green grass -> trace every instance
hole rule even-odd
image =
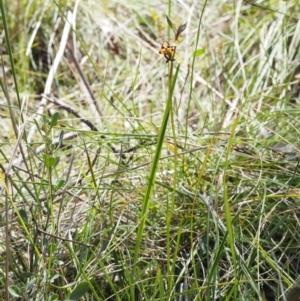
[[[71,1],[43,2],[38,0],[30,5],[21,1],[0,4],[3,27],[0,104],[1,123],[0,142],[0,300],[204,300],[280,300],[295,301],[299,299],[300,192],[299,183],[299,46],[299,1],[261,2],[265,7],[250,5],[247,1],[228,3],[218,1],[184,2],[134,2],[82,1],[77,7]],[[158,52],[164,39],[172,44],[173,34],[165,17],[166,13],[175,26],[187,22],[183,42],[176,47],[176,60],[168,63]]]

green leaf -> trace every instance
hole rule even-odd
[[[56,112],[56,114],[55,112],[51,119],[50,125],[50,129],[54,127],[57,123],[59,117],[59,113]]]
[[[24,272],[20,274],[22,275],[21,276],[24,278],[31,279],[29,278],[35,277],[35,274],[30,272]]]
[[[81,283],[77,285],[77,286],[72,292],[68,299],[69,300],[77,300],[79,299],[87,293],[89,289],[89,285],[88,282],[81,282]]]
[[[58,190],[65,185],[65,180],[61,180],[56,184],[55,189]]]
[[[28,217],[26,211],[24,209],[20,209],[19,212],[20,215],[23,220],[27,225],[28,223]]]
[[[58,294],[52,294],[51,297],[50,295],[48,300],[51,301],[55,301],[59,300],[59,298]]]
[[[167,22],[169,26],[173,29],[173,25],[172,22],[166,14],[166,16]]]
[[[64,133],[64,132],[62,129],[59,136],[59,142],[57,146],[57,149],[59,149],[63,143]]]
[[[51,168],[56,167],[60,160],[60,157],[56,157],[48,156],[47,154],[43,154],[43,157],[44,163],[47,168]]]
[[[205,50],[203,49],[197,49],[196,51],[195,49],[193,56],[196,57],[204,54],[205,52]]]
[[[8,290],[11,296],[12,295],[14,297],[20,298],[21,296],[12,288],[14,287],[8,287]]]

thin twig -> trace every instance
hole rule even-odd
[[[70,46],[71,45],[67,45],[67,48],[69,51],[70,56],[74,64],[85,87],[92,101],[90,101],[89,96],[87,99],[88,103],[93,114],[97,114],[96,115],[97,120],[101,121],[101,118],[103,115],[99,108],[99,107],[96,101],[96,98],[84,74],[81,68],[79,63],[74,54],[74,52]]]

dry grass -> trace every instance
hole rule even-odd
[[[0,115],[1,221],[0,266],[1,299],[8,300],[8,286],[11,300],[149,300],[281,300],[296,301],[299,294],[297,287],[288,295],[299,274],[299,138],[298,106],[299,102],[299,10],[297,1],[281,1],[269,3],[268,9],[251,5],[246,1],[177,2],[170,5],[173,24],[187,23],[183,41],[178,48],[172,78],[169,66],[158,52],[163,41],[169,40],[166,16],[169,4],[154,0],[150,3],[132,2],[85,1],[78,4],[66,1],[60,3],[36,1],[25,5],[19,1],[1,9],[7,20],[3,22],[10,40],[11,49],[4,38],[0,102]],[[174,82],[171,117],[166,129],[162,122],[170,95],[170,80]],[[151,182],[155,183],[153,191],[148,190]],[[160,136],[164,144],[159,146]]]

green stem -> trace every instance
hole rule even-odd
[[[171,269],[172,262],[171,257],[171,243],[170,236],[171,222],[174,208],[176,191],[177,179],[177,144],[175,126],[174,116],[173,103],[173,86],[172,88],[173,80],[173,76],[174,62],[175,61],[171,60],[169,76],[168,85],[168,101],[170,109],[171,122],[172,132],[174,144],[174,168],[173,183],[173,187],[172,198],[170,207],[168,203],[168,208],[166,218],[166,231],[167,235],[166,239],[167,241],[166,248],[167,256],[167,260],[168,282],[168,290],[171,291],[173,287],[173,284],[174,264]],[[175,55],[176,50],[175,46],[174,51],[172,58],[173,60]]]
[[[139,226],[138,225],[136,243],[134,257],[134,275],[136,275],[137,270],[138,255],[139,257],[141,243],[146,221],[147,219],[147,215],[151,198],[153,194],[153,191],[156,178],[156,174],[163,144],[166,132],[169,117],[170,109],[172,105],[172,99],[175,83],[178,75],[179,69],[179,64],[176,70],[175,75],[173,79],[173,71],[174,65],[172,60],[169,73],[168,98],[160,130],[156,147],[155,153],[151,167],[148,183],[143,202],[142,209]]]

